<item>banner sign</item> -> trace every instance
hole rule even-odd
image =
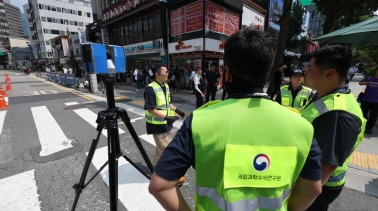
[[[203,26],[203,5],[201,0],[195,2],[170,12],[170,22],[171,36],[174,36],[186,33],[202,30]],[[240,16],[216,4],[206,0],[206,18],[205,16],[206,29],[214,32],[223,34],[230,35],[238,31],[239,29]]]
[[[68,41],[68,39],[66,38],[61,38],[63,51],[63,55],[66,56],[70,56]]]

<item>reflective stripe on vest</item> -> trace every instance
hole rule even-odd
[[[356,116],[360,119],[362,123],[361,130],[353,147],[353,151],[357,147],[364,137],[363,131],[365,127],[366,121],[363,117],[362,112],[352,93],[344,94],[346,93],[334,93],[323,97],[314,101],[306,107],[301,110],[301,115],[311,123],[319,116],[333,110],[340,110],[345,111]],[[351,158],[351,154],[345,161],[342,166],[338,166],[329,178],[325,185],[329,187],[336,187],[341,185],[345,183],[345,176],[348,165]]]
[[[297,93],[296,97],[293,99],[292,92],[289,88],[289,85],[284,85],[286,86],[281,87],[281,105],[287,107],[292,107],[298,110],[304,106],[306,101],[308,101],[310,96],[312,92],[312,90],[307,87],[303,86],[302,86],[301,90]]]
[[[173,116],[174,114],[171,110],[169,106],[170,99],[169,86],[165,83],[166,91],[165,96],[163,90],[160,85],[156,82],[154,81],[147,86],[152,87],[155,93],[156,101],[156,109],[160,112],[164,114],[169,116]],[[167,124],[167,120],[159,118],[150,114],[147,109],[145,112],[145,121],[151,124],[162,125]]]
[[[220,210],[232,211],[237,210],[245,210],[252,211],[260,209],[277,210],[282,208],[283,202],[287,199],[290,194],[292,189],[284,190],[281,196],[277,198],[270,198],[262,196],[258,198],[250,199],[243,199],[238,201],[232,202],[227,202],[223,197],[219,195],[215,189],[211,188],[196,186],[196,194],[200,196],[205,196],[211,199],[217,206]]]
[[[309,153],[313,136],[313,126],[303,118],[272,101],[264,98],[247,98],[237,99],[231,98],[224,101],[193,111],[192,134],[195,151],[196,190],[195,201],[197,211],[244,210],[275,210],[284,211],[287,207],[287,200],[293,184],[297,179]],[[260,173],[250,164],[258,154],[247,149],[245,154],[238,153],[245,148],[266,152],[270,160],[269,169]],[[236,178],[233,172],[239,172],[250,176],[254,175],[262,177],[276,175],[285,176],[285,182],[282,178],[283,185],[274,184],[265,179],[252,181]],[[248,119],[228,119],[228,124],[232,125],[232,130],[219,130],[224,120],[224,114],[231,111],[234,116],[253,116],[257,120],[250,124]],[[274,152],[279,149],[286,152],[283,148],[295,148],[297,153],[292,153],[296,160],[295,162],[280,154]],[[279,116],[287,122],[283,124],[274,121],[266,122],[266,116]],[[281,169],[271,174],[270,170],[283,167],[281,164],[277,165],[278,161],[283,161],[293,170]],[[267,132],[260,128],[266,128],[264,124],[280,129]],[[240,162],[240,166],[232,164]],[[260,143],[263,138],[264,144]],[[254,135],[245,135],[250,133]]]

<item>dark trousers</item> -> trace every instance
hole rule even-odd
[[[367,129],[371,130],[374,126],[377,120],[378,114],[378,103],[368,102],[361,101],[361,109],[363,113],[364,118],[367,119],[366,128]],[[369,117],[368,115],[369,112]]]
[[[330,204],[338,197],[342,190],[344,186],[344,183],[342,186],[336,187],[331,187],[323,186],[322,188],[322,192],[315,200],[312,204],[306,211],[327,211],[329,207]]]
[[[224,86],[223,87],[222,100],[226,100],[225,99],[227,92]]]
[[[273,85],[273,90],[270,96],[271,100],[273,100],[274,95],[277,95],[277,97],[280,93],[280,85]]]
[[[192,93],[193,94],[197,93],[196,92],[194,82],[194,80],[190,80],[192,81],[189,83],[191,83]]]
[[[203,98],[199,92],[197,90],[195,96],[196,94],[196,109],[202,106],[203,104]]]
[[[212,101],[215,100],[215,96],[217,91],[217,86],[209,86],[207,87],[206,96],[206,102],[209,102],[209,98],[211,94],[211,99]]]

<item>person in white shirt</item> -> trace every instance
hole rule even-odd
[[[64,67],[63,68],[63,73],[66,74],[68,73],[68,69]]]
[[[73,72],[72,68],[70,67],[68,70],[68,74],[72,74]]]
[[[194,79],[194,85],[196,92],[196,109],[202,106],[203,102],[203,99],[205,95],[205,85],[203,79],[201,75],[202,75],[202,69],[199,67],[197,67]]]
[[[135,79],[136,87],[137,87],[136,91],[139,91],[141,88],[140,80],[138,76],[139,73],[141,75],[140,71],[136,68],[138,67],[135,67],[135,69],[133,73],[134,79]]]

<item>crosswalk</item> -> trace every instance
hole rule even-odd
[[[42,206],[44,199],[39,196],[38,180],[37,173],[38,169],[36,168],[2,178],[0,176],[0,210],[19,210],[36,211],[45,210]],[[40,145],[39,157],[56,159],[55,155],[65,151],[73,150],[77,145],[71,137],[64,132],[64,127],[57,121],[57,117],[53,111],[49,106],[33,106],[30,110],[30,116],[33,120]],[[135,211],[144,210],[164,210],[152,196],[148,192],[148,185],[149,181],[124,158],[120,157],[118,163],[118,197],[120,202],[124,205],[127,210]],[[0,144],[0,164],[6,164],[12,160],[10,133],[9,129],[3,129],[4,123],[7,118],[7,111],[0,111],[0,129],[1,133]],[[79,119],[89,125],[94,131],[97,126],[96,122],[98,106],[97,109],[76,107],[76,109],[67,110],[67,112],[71,112]],[[107,160],[107,146],[100,146],[96,150],[92,160],[92,167],[99,169]],[[116,106],[125,109],[133,117],[130,122],[144,121],[144,110],[122,103],[117,103]],[[152,136],[145,134],[138,134],[145,148],[153,148],[155,144]],[[107,187],[109,184],[108,169],[106,166],[100,173],[103,181]],[[76,102],[66,102],[63,106],[76,106],[80,104]],[[120,123],[119,134],[125,134],[126,128]],[[102,133],[101,140],[108,136],[105,128]],[[182,121],[177,121],[174,125],[176,129],[181,126]],[[88,155],[88,150],[80,153]],[[65,157],[73,154],[65,153]],[[138,127],[138,132],[142,129]],[[75,178],[78,182],[80,178]],[[73,188],[71,193],[74,194]],[[21,197],[24,200],[20,201]]]

